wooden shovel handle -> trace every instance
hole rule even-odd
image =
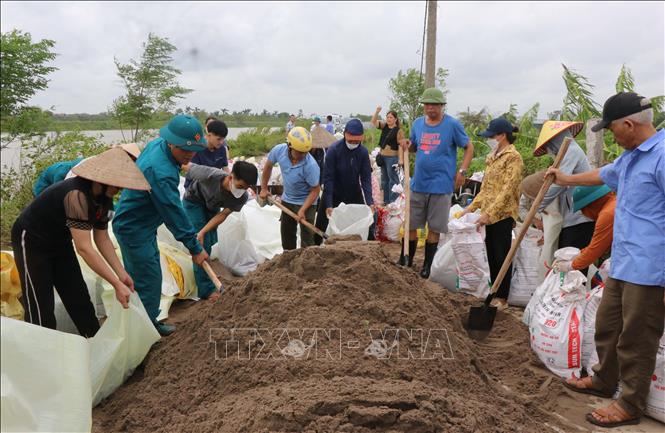
[[[519,234],[512,243],[511,247],[493,284],[491,289],[490,294],[487,298],[486,303],[490,301],[496,293],[506,274],[513,260],[517,250],[521,243],[544,197],[554,180],[554,176],[548,175],[540,189],[521,227]],[[568,149],[570,143],[572,139],[568,137],[565,138],[557,155],[551,167],[558,168]]]
[[[409,255],[409,238],[410,234],[409,230],[410,226],[410,175],[409,154],[409,150],[402,148],[404,152],[403,160],[404,168],[404,181],[405,203],[404,235],[403,238],[403,255],[408,258]]]
[[[204,261],[201,265],[215,286],[218,291],[221,290],[222,284],[208,262],[209,261]]]
[[[299,217],[296,214],[281,203],[273,198],[272,196],[268,195],[267,200],[279,208],[285,213],[290,216],[297,221]],[[306,220],[302,218],[299,222],[313,233],[323,238],[324,239],[328,239],[328,235],[320,230],[315,226]]]

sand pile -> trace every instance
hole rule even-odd
[[[165,338],[151,351],[142,368],[126,384],[94,410],[94,431],[168,432],[309,431],[489,432],[548,431],[547,425],[563,427],[546,411],[557,393],[563,392],[561,385],[546,383],[547,373],[541,369],[528,347],[528,332],[513,318],[499,313],[492,336],[481,344],[469,339],[459,323],[473,299],[452,294],[420,279],[414,272],[395,267],[379,245],[356,242],[340,242],[334,245],[287,252],[260,266],[255,272],[231,286],[217,303],[201,304],[171,337]]]

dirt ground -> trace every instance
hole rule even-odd
[[[399,245],[341,241],[333,245],[280,255],[244,278],[237,278],[221,265],[213,263],[227,290],[217,303],[182,301],[173,304],[168,321],[178,326],[178,332],[161,340],[127,383],[93,410],[93,431],[172,432],[255,431],[510,432],[585,432],[596,431],[584,419],[585,414],[608,401],[567,391],[539,361],[529,348],[528,331],[521,321],[521,309],[512,308],[498,315],[492,333],[481,341],[470,339],[460,324],[470,305],[479,304],[473,298],[448,292],[436,284],[420,279],[415,272],[422,262],[422,250],[415,255],[415,270],[405,270],[392,265],[399,255]],[[274,344],[288,360],[218,357],[222,335],[215,336],[219,329],[256,327],[273,328],[339,328],[345,337],[317,340],[317,351],[345,347],[339,357],[302,358],[304,335],[286,345]],[[368,331],[396,329],[445,329],[449,345],[438,347],[444,359],[382,358],[373,356],[386,350],[367,341]],[[663,432],[664,426],[645,417],[640,425],[611,431],[624,432]],[[416,352],[422,345],[395,339],[393,344]],[[239,341],[254,347],[256,334]]]

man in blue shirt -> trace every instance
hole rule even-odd
[[[326,152],[323,170],[323,189],[322,200],[318,211],[316,225],[319,229],[325,232],[328,225],[328,219],[331,215],[334,208],[342,203],[351,204],[366,204],[374,211],[371,181],[371,168],[368,151],[365,147],[361,145],[364,138],[364,128],[360,119],[352,119],[345,125],[344,138],[331,145]],[[368,240],[374,239],[374,225],[369,230]],[[316,242],[320,243],[322,239],[316,235]]]
[[[319,166],[309,152],[312,147],[311,133],[302,127],[293,127],[287,137],[287,143],[280,144],[274,147],[269,153],[262,172],[261,183],[260,199],[265,200],[268,195],[268,184],[274,164],[278,164],[281,170],[284,186],[284,190],[281,200],[282,204],[298,215],[298,221],[282,211],[280,228],[283,250],[295,250],[297,246],[297,226],[300,221],[305,220],[313,224],[316,211],[316,205],[320,191],[319,179],[320,173]],[[300,229],[301,248],[314,245],[313,234],[301,223]]]
[[[400,264],[411,266],[417,244],[417,229],[423,229],[427,223],[428,231],[425,248],[425,258],[420,274],[424,279],[429,277],[432,262],[437,249],[440,233],[447,233],[448,216],[453,188],[459,188],[463,183],[473,155],[473,146],[460,122],[443,112],[446,101],[442,92],[434,87],[424,91],[420,101],[424,106],[425,115],[416,119],[412,125],[410,139],[402,141],[401,146],[405,149],[416,153],[414,173],[411,183],[409,250],[409,264],[405,263],[405,257],[401,248]],[[457,148],[465,148],[464,157],[460,171],[456,173]]]
[[[175,326],[157,322],[161,295],[162,279],[159,251],[157,245],[157,229],[163,222],[178,241],[182,242],[190,252],[194,263],[200,265],[209,257],[197,238],[197,234],[183,208],[178,189],[180,178],[180,166],[190,162],[196,152],[204,150],[206,146],[202,128],[198,120],[191,116],[177,115],[160,130],[160,137],[148,143],[136,163],[151,186],[151,192],[128,190],[122,192],[113,221],[113,229],[122,253],[122,258],[126,269],[134,281],[136,289],[148,315],[161,335],[168,335],[175,331]]]
[[[325,126],[325,128],[330,134],[334,134],[334,125],[332,115],[328,115],[327,118],[327,122]]]
[[[587,420],[593,424],[608,427],[638,423],[645,409],[660,339],[663,333],[665,313],[665,130],[657,131],[653,126],[653,111],[649,99],[631,92],[621,92],[609,98],[604,105],[602,121],[591,130],[610,129],[617,143],[626,150],[613,163],[589,172],[569,176],[558,169],[549,169],[547,174],[554,174],[558,185],[599,185],[604,183],[617,192],[617,201],[614,220],[611,268],[597,313],[595,340],[599,363],[593,367],[594,376],[580,379],[570,379],[564,384],[575,391],[608,397],[612,396],[620,378],[623,385],[622,394],[618,400],[587,415]]]
[[[80,157],[73,160],[60,162],[51,165],[42,172],[33,186],[33,193],[36,198],[43,191],[50,186],[65,179],[68,172],[75,166],[81,162],[84,158]]]
[[[224,144],[228,131],[227,125],[223,121],[213,118],[207,122],[205,138],[207,143],[207,148],[201,152],[197,152],[190,163],[222,169],[228,168],[227,150]],[[187,178],[185,182],[185,189],[189,186],[192,180]]]

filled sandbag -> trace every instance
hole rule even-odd
[[[486,230],[483,226],[479,232],[475,223],[481,215],[474,213],[469,213],[460,218],[451,220],[448,224],[448,229],[452,236],[451,242],[455,260],[457,276],[456,289],[461,292],[473,295],[480,298],[484,298],[488,295],[491,284],[489,267],[484,239]]]
[[[651,378],[650,390],[647,399],[645,414],[661,422],[665,423],[665,332],[661,338],[657,355],[655,368]]]
[[[429,279],[439,284],[443,287],[453,292],[457,291],[457,274],[455,258],[452,246],[452,241],[450,240],[442,246],[438,248],[432,263]]]
[[[541,253],[541,247],[537,244],[543,235],[541,230],[529,227],[516,253],[513,263],[513,270],[511,278],[510,291],[507,301],[509,305],[518,306],[523,307],[527,305],[535,289],[541,284],[543,280],[540,276],[538,261]]]
[[[550,272],[543,283],[543,296],[539,298],[533,309],[529,327],[531,348],[548,369],[562,378],[580,377],[580,371],[582,366],[583,320],[586,300],[586,278],[581,272],[574,270],[569,272]]]
[[[326,232],[329,236],[336,235],[359,235],[363,241],[367,241],[369,228],[373,223],[373,215],[369,206],[362,204],[349,204],[341,203],[339,206],[333,209]]]

